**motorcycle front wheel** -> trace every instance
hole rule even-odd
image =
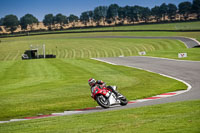
[[[110,107],[110,103],[108,99],[104,96],[102,95],[98,95],[100,96],[97,96],[96,100],[99,105],[104,108],[109,108]]]
[[[124,97],[122,98],[120,98],[120,105],[123,106],[127,105],[128,103],[127,99]]]

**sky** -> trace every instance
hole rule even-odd
[[[80,17],[81,13],[85,11],[94,10],[95,7],[100,6],[108,6],[111,4],[117,4],[122,7],[126,6],[127,5],[132,6],[137,5],[151,8],[155,6],[155,5],[159,6],[163,3],[172,3],[178,6],[178,4],[185,1],[189,1],[192,2],[192,0],[0,0],[0,6],[1,4],[0,11],[0,18],[4,17],[7,15],[11,14],[16,15],[19,19],[23,16],[28,13],[33,15],[40,21],[42,21],[45,15],[51,13],[54,15],[61,13],[64,15],[69,16],[71,13]]]

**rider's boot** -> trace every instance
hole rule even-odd
[[[124,97],[122,95],[115,90],[114,92],[117,98],[119,98]]]

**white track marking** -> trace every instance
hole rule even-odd
[[[99,59],[93,58],[91,58],[91,59],[103,62],[113,65],[118,65],[110,62],[104,61],[103,61]]]
[[[177,93],[174,95],[170,95],[173,96],[178,95],[186,92],[190,90],[191,90],[192,86],[188,83],[180,79],[167,75],[159,73],[156,74],[158,74],[163,76],[177,80],[187,85],[187,90],[184,90],[172,92],[165,92],[168,93]],[[105,61],[100,59],[90,58],[92,59],[103,62],[114,65],[118,65],[107,61]],[[138,67],[131,66],[127,66],[127,67],[136,68],[142,70],[143,70],[150,72],[155,73],[157,72],[155,72],[148,70]],[[147,99],[142,99],[142,101],[145,101]],[[151,98],[150,100],[152,100]]]
[[[134,56],[137,57],[142,57],[153,58],[162,59],[175,61],[186,62],[200,62],[200,61],[196,61],[186,60],[180,60],[167,58],[159,57],[145,56]]]
[[[62,113],[53,113],[49,116],[45,117],[39,117],[38,115],[38,118],[32,118],[34,119],[38,119],[50,117],[62,116],[67,115],[77,114],[82,112],[84,111],[65,111]],[[0,123],[7,123],[21,121],[30,120],[32,119],[12,119],[8,121],[0,121]]]
[[[52,113],[52,115],[57,116],[62,116],[67,115],[76,114],[84,111],[65,111],[62,113]]]

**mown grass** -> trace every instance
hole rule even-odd
[[[58,111],[71,110],[79,108],[92,107],[98,105],[90,97],[89,87],[87,83],[88,78],[92,77],[106,81],[109,84],[119,86],[119,90],[129,99],[135,99],[142,98],[170,91],[185,89],[185,85],[179,82],[154,74],[135,69],[118,66],[114,66],[88,59],[92,57],[114,57],[122,55],[127,56],[138,55],[138,51],[146,51],[149,56],[158,56],[172,58],[177,58],[177,52],[187,51],[189,56],[187,59],[199,60],[200,54],[199,49],[187,49],[184,44],[179,41],[163,39],[123,39],[109,38],[105,39],[99,38],[77,38],[75,37],[87,36],[107,36],[112,35],[116,36],[123,35],[130,36],[134,35],[141,36],[158,36],[167,35],[172,36],[176,33],[164,33],[154,32],[144,33],[146,32],[134,33],[125,32],[123,33],[114,33],[72,34],[47,35],[11,38],[3,38],[0,44],[0,87],[1,85],[0,94],[0,120],[7,120],[13,118],[21,118],[27,116],[33,116],[39,114],[47,114]],[[25,51],[23,50],[29,49],[30,44],[46,44],[46,48],[47,54],[56,54],[57,58],[55,59],[47,59],[21,61],[21,54]],[[198,37],[199,33],[195,31],[195,34],[188,34],[194,37]]]
[[[87,81],[90,77],[104,80],[109,85],[116,85],[119,87],[119,91],[126,96],[129,100],[147,97],[158,94],[187,88],[185,84],[153,73],[126,67],[119,66],[115,66],[100,62],[89,59],[45,59],[39,60],[17,61],[1,61],[0,66],[0,115],[0,120],[6,120],[14,118],[21,118],[29,116],[35,116],[39,114],[48,114],[61,111],[97,106],[97,104],[90,96],[90,90]]]
[[[114,111],[109,111],[98,113],[87,114],[67,116],[47,118],[43,119],[38,119],[26,121],[17,122],[1,124],[0,127],[0,131],[4,133],[25,133],[29,132],[30,133],[35,132],[39,133],[48,132],[57,132],[61,133],[70,132],[76,133],[77,132],[117,132],[122,133],[120,132],[128,133],[132,132],[147,133],[151,132],[156,133],[161,133],[159,132],[166,133],[198,133],[200,130],[200,121],[199,117],[200,113],[200,101],[198,100],[196,101],[192,101],[172,103],[137,108],[129,109]]]
[[[56,54],[57,58],[63,58],[67,59],[72,58],[81,58],[104,57],[116,57],[121,55],[128,56],[133,56],[138,55],[138,52],[143,51],[147,51],[145,52],[151,53],[150,56],[157,56],[154,52],[157,51],[170,51],[168,57],[177,58],[178,52],[182,52],[187,51],[190,56],[185,59],[192,60],[190,59],[198,60],[200,59],[199,49],[194,49],[186,50],[185,46],[181,42],[176,40],[158,39],[146,39],[116,38],[74,38],[76,34],[68,35],[64,34],[58,35],[53,35],[33,36],[29,37],[9,38],[3,39],[0,45],[0,54],[1,52],[0,60],[21,60],[21,54],[27,49],[29,49],[30,45],[38,45],[42,46],[42,44],[46,44],[46,54]],[[80,37],[81,35],[86,36],[100,36],[103,34],[99,34],[78,34],[76,35]],[[121,33],[121,35],[128,35],[130,36],[134,33]],[[118,37],[119,33],[114,33],[112,34]],[[166,54],[160,54],[159,56],[166,56]],[[112,35],[111,33],[105,35]],[[191,56],[197,57],[195,59]]]

